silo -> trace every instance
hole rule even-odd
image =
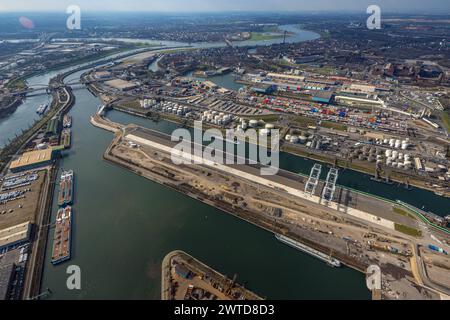
[[[256,120],[250,120],[249,122],[249,126],[252,128],[254,128],[258,126],[258,121]]]
[[[302,135],[303,136],[299,136],[299,142],[303,144],[305,144],[307,141],[307,137]]]

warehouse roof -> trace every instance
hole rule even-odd
[[[28,240],[30,228],[30,222],[26,222],[21,224],[4,229],[0,230],[0,248],[1,248],[8,245]]]
[[[31,152],[27,152],[23,154],[17,159],[11,162],[10,169],[14,169],[35,164],[46,162],[52,159],[52,150],[53,149],[49,148],[48,149],[32,151]]]

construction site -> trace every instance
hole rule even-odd
[[[163,260],[162,264],[161,287],[161,300],[261,300],[262,298],[237,283],[236,282],[236,275],[230,279],[184,252],[180,251],[172,251]]]
[[[106,160],[128,169],[141,176],[176,190],[258,226],[272,233],[285,236],[336,259],[348,266],[364,273],[368,266],[374,264],[379,265],[383,273],[382,284],[382,299],[435,299],[446,298],[450,290],[440,280],[447,277],[450,269],[450,260],[446,254],[429,250],[427,246],[432,243],[440,246],[450,241],[449,235],[443,230],[430,228],[399,204],[390,202],[337,186],[336,181],[339,173],[337,169],[330,170],[325,182],[319,179],[322,168],[321,164],[316,164],[308,177],[281,170],[274,176],[260,176],[260,165],[240,164],[226,165],[203,160],[202,164],[174,164],[172,150],[175,144],[168,135],[132,125],[125,127],[104,118],[97,114],[91,118],[91,123],[101,128],[114,132],[115,137],[103,156]],[[192,156],[181,152],[176,155],[185,159]]]

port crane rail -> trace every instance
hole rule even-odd
[[[338,177],[339,170],[335,168],[331,168],[328,174],[326,179],[325,186],[322,193],[322,200],[325,200],[326,205],[327,204],[332,201],[336,188],[336,184]]]
[[[322,168],[322,165],[316,163],[311,170],[311,172],[308,180],[305,186],[305,193],[312,195],[314,195],[317,186],[319,181]]]

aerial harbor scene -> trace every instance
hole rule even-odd
[[[0,300],[169,300],[173,303],[189,300],[251,301],[304,300],[450,300],[450,8],[446,1],[432,0],[429,5],[419,1],[305,1],[277,0],[220,2],[216,0],[195,1],[191,6],[181,0],[112,2],[79,0],[74,2],[45,0],[40,4],[18,0],[0,6]]]

